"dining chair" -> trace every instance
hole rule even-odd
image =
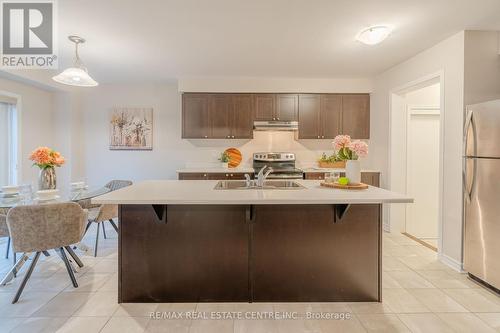
[[[9,255],[10,247],[11,240],[10,235],[6,221],[6,215],[2,214],[0,214],[0,237],[7,237],[7,242],[5,258],[8,259]]]
[[[69,202],[65,203],[59,203],[36,205],[17,206],[10,209],[7,215],[7,225],[9,229],[13,251],[24,254],[12,269],[15,271],[21,262],[28,260],[31,253],[35,252],[30,265],[20,285],[12,302],[14,304],[18,301],[37,263],[41,253],[54,249],[58,253],[65,265],[71,280],[74,287],[77,288],[78,286],[72,267],[66,253],[67,251],[79,267],[83,267],[83,263],[73,251],[69,245],[80,242],[83,236],[85,223],[87,219],[87,211],[83,209],[77,203]]]
[[[89,229],[93,222],[97,224],[95,246],[94,251],[94,255],[96,258],[97,254],[99,236],[99,227],[102,226],[104,240],[107,238],[105,226],[105,222],[109,222],[118,234],[118,228],[113,219],[118,218],[118,206],[114,205],[104,204],[97,207],[92,207],[89,210],[89,219],[86,227],[85,232]],[[103,186],[113,191],[129,186],[133,184],[133,182],[128,180],[113,180]]]

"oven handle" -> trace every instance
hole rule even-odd
[[[286,175],[278,176],[279,175],[274,175],[270,174],[267,178],[268,179],[303,179],[303,175],[289,175],[291,176]]]

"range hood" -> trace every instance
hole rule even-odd
[[[254,121],[254,130],[259,131],[297,131],[298,129],[298,121]]]

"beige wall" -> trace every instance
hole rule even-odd
[[[228,147],[237,147],[243,153],[243,164],[252,165],[252,153],[260,151],[290,151],[295,153],[302,166],[311,166],[324,151],[332,151],[331,140],[295,140],[293,132],[254,132],[253,140],[193,140],[181,139],[181,96],[176,83],[171,84],[103,85],[82,92],[81,100],[82,104],[81,117],[83,154],[85,158],[85,179],[92,185],[98,186],[113,178],[122,178],[135,180],[152,179],[176,179],[176,169],[197,166],[219,166],[218,155]],[[153,151],[109,151],[108,126],[109,109],[117,106],[132,106],[154,107]]]
[[[464,95],[464,101],[465,105],[473,104],[496,99],[500,99],[500,56],[499,51],[500,45],[499,32],[493,31],[465,31],[465,55],[464,60],[465,64]]]
[[[372,145],[370,158],[372,166],[383,170],[385,175],[392,175],[383,179],[383,183],[395,191],[405,192],[404,183],[400,180],[404,175],[406,168],[404,158],[401,154],[405,144],[395,140],[391,143],[390,137],[400,137],[396,132],[400,130],[406,120],[405,115],[398,111],[405,108],[392,108],[391,101],[392,94],[398,91],[402,91],[414,82],[433,75],[441,73],[443,77],[444,107],[444,137],[443,166],[445,171],[443,180],[443,223],[442,258],[455,265],[460,265],[462,254],[461,248],[462,243],[461,151],[463,114],[464,64],[464,33],[462,32],[451,37],[381,74],[375,78],[371,104],[372,109],[371,138]],[[390,208],[390,218],[391,230],[400,231],[404,213],[404,207],[393,204]]]
[[[408,92],[405,97],[405,103],[410,106],[434,106],[439,107],[440,101],[440,83],[435,83],[428,86],[412,91]]]
[[[300,78],[242,77],[199,77],[197,78],[183,78],[179,79],[178,86],[179,91],[186,92],[260,92],[264,93],[271,92],[334,93],[367,93],[372,91],[372,78],[310,78],[312,79]]]
[[[39,146],[46,146],[58,148],[54,138],[55,133],[53,108],[54,104],[53,96],[53,92],[38,88],[31,85],[2,78],[0,78],[0,91],[4,91],[10,93],[18,95],[21,102],[18,108],[18,114],[20,121],[20,149],[18,153],[21,161],[20,170],[20,182],[25,183],[32,183],[36,189],[38,170],[36,167],[32,167],[31,163],[28,159],[30,152]]]

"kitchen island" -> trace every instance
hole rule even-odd
[[[374,187],[363,190],[340,190],[321,187],[318,181],[297,180],[298,187],[287,189],[216,189],[217,181],[164,180],[142,182],[92,199],[93,204],[119,204],[119,302],[290,302],[381,301],[381,260],[382,204],[413,202],[407,196]]]

